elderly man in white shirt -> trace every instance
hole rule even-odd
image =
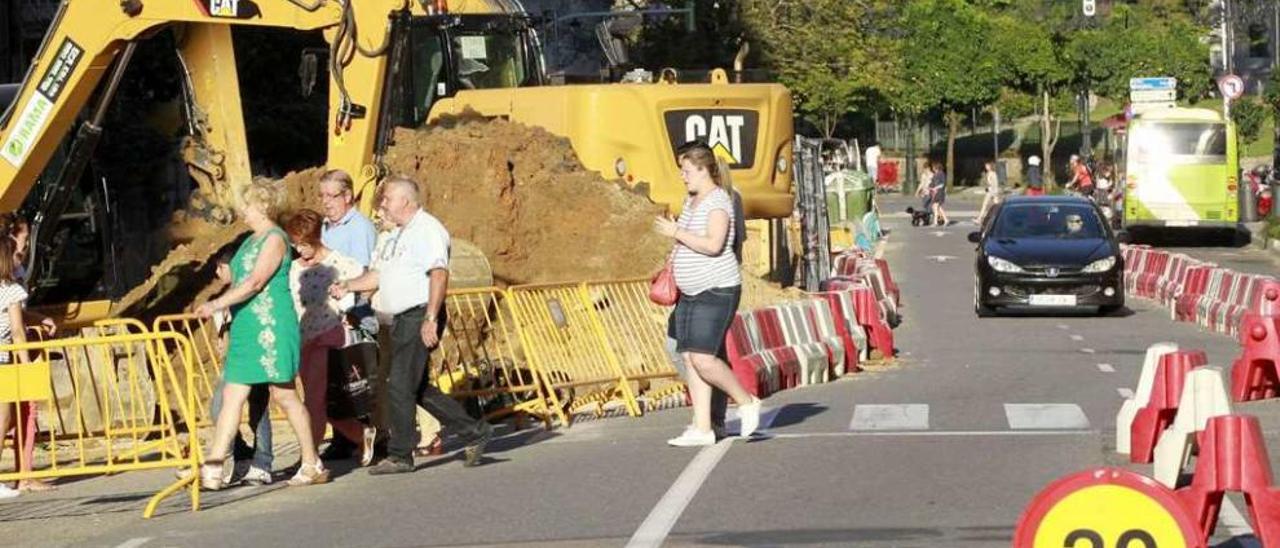
[[[391,432],[387,450],[389,456],[368,471],[374,475],[413,472],[416,405],[420,405],[440,421],[444,428],[452,430],[465,441],[464,466],[477,466],[492,430],[486,421],[473,419],[459,403],[441,392],[427,380],[426,371],[430,349],[438,345],[444,326],[444,303],[447,290],[450,237],[444,226],[420,207],[418,185],[407,177],[395,176],[385,181],[380,206],[383,216],[395,226],[374,258],[370,269],[358,277],[336,283],[331,289],[332,296],[339,298],[352,291],[378,291],[373,304],[379,316],[390,320],[390,362],[388,374],[388,421]]]

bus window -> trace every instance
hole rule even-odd
[[[1152,123],[1141,126],[1130,139],[1139,158],[1153,161],[1162,157],[1182,156],[1217,157],[1212,160],[1218,162],[1224,161],[1227,151],[1227,137],[1225,124],[1217,123]]]

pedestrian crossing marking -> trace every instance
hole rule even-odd
[[[929,426],[929,404],[890,404],[888,405],[856,405],[849,427],[850,430],[859,431],[907,430],[927,430]]]
[[[1075,404],[1011,404],[1004,404],[1005,412],[1010,428],[1016,430],[1051,430],[1084,429],[1089,428],[1089,421],[1081,408]]]

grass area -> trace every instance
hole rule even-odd
[[[1274,146],[1274,118],[1268,117],[1264,121],[1257,140],[1243,147],[1240,158],[1270,156],[1273,154]]]

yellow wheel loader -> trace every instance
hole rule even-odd
[[[418,127],[444,116],[469,112],[539,126],[569,139],[583,166],[646,191],[652,199],[678,209],[685,193],[674,157],[674,147],[701,138],[729,161],[749,219],[784,219],[792,212],[792,103],[788,91],[778,84],[734,84],[719,70],[707,83],[549,84],[536,25],[517,0],[63,0],[30,69],[0,120],[0,213],[25,208],[33,211],[32,283],[56,270],[44,255],[60,253],[52,235],[75,201],[88,199],[78,183],[104,130],[103,119],[138,44],[166,28],[174,32],[185,100],[186,135],[181,156],[196,184],[204,212],[220,222],[229,222],[234,187],[251,179],[250,166],[231,29],[239,25],[322,32],[328,47],[329,110],[326,164],[353,174],[361,210],[372,214],[376,185],[388,174],[382,160],[397,127]],[[74,326],[116,313],[102,291],[63,299],[55,313]],[[488,276],[482,256],[468,262],[473,266],[461,283],[482,286]],[[475,255],[474,248],[461,243],[454,255]]]

